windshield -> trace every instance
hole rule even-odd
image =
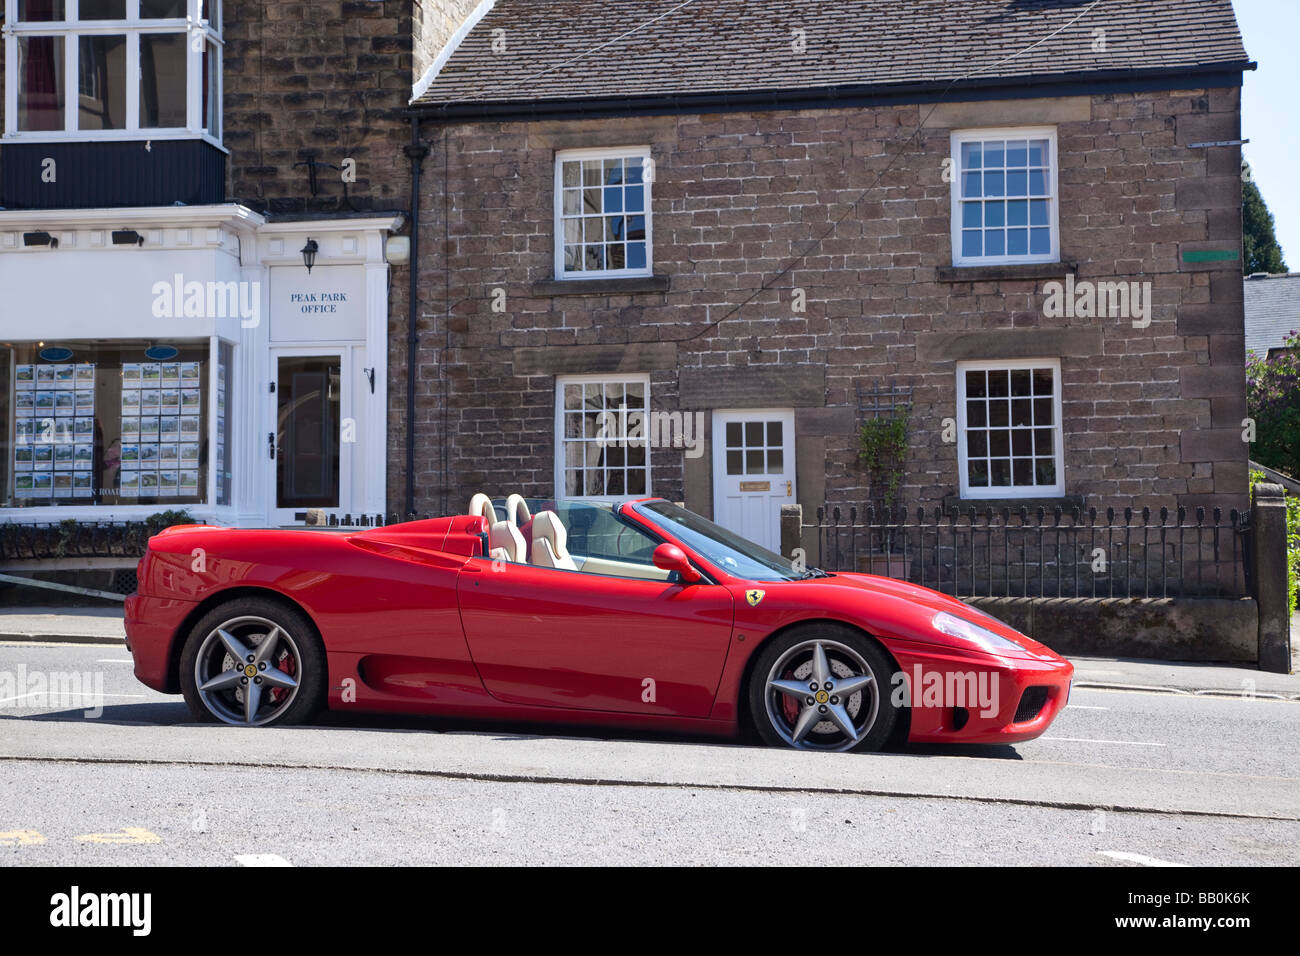
[[[769,551],[694,513],[665,501],[636,502],[632,507],[719,567],[735,577],[759,581],[775,581],[792,580],[800,576],[794,570],[791,562],[780,555]]]

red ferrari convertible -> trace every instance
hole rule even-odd
[[[172,527],[152,539],[139,567],[139,589],[126,602],[126,630],[138,680],[163,693],[182,693],[196,720],[263,726],[308,722],[321,708],[736,735],[749,726],[770,744],[826,751],[875,750],[892,741],[1010,743],[1040,736],[1067,703],[1073,666],[1044,646],[954,598],[889,578],[805,569],[663,499],[618,503],[505,501],[505,517],[487,496],[476,495],[467,514],[358,531],[228,529],[205,526]]]

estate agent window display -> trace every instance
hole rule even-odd
[[[0,361],[7,364],[3,445],[0,461],[4,508],[104,505],[155,505],[165,509],[203,503],[207,495],[208,343],[178,343],[158,354],[171,354],[166,360],[148,357],[149,342],[96,344],[68,343],[13,345]]]

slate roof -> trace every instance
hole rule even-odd
[[[415,105],[591,100],[630,97],[674,97],[709,94],[948,83],[971,72],[980,83],[996,78],[1025,84],[1036,78],[1184,71],[1212,68],[1237,71],[1250,66],[1229,0],[1067,0],[688,0],[515,0],[499,0],[455,49]],[[796,53],[792,47],[794,29],[805,30],[806,52]],[[1104,30],[1105,52],[1093,50],[1098,29]],[[505,43],[505,52],[492,52],[494,38]]]
[[[1244,285],[1245,323],[1245,346],[1248,351],[1266,353],[1270,349],[1283,347],[1288,333],[1300,329],[1300,272],[1247,278]]]

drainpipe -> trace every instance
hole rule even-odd
[[[417,324],[417,308],[420,220],[420,180],[423,161],[430,154],[430,147],[420,140],[420,117],[416,114],[411,114],[412,140],[404,150],[411,162],[411,202],[410,211],[411,233],[409,273],[408,309],[407,399],[406,416],[406,462],[405,515],[413,514],[415,510],[415,481],[414,477],[415,445],[416,369],[418,347]]]

